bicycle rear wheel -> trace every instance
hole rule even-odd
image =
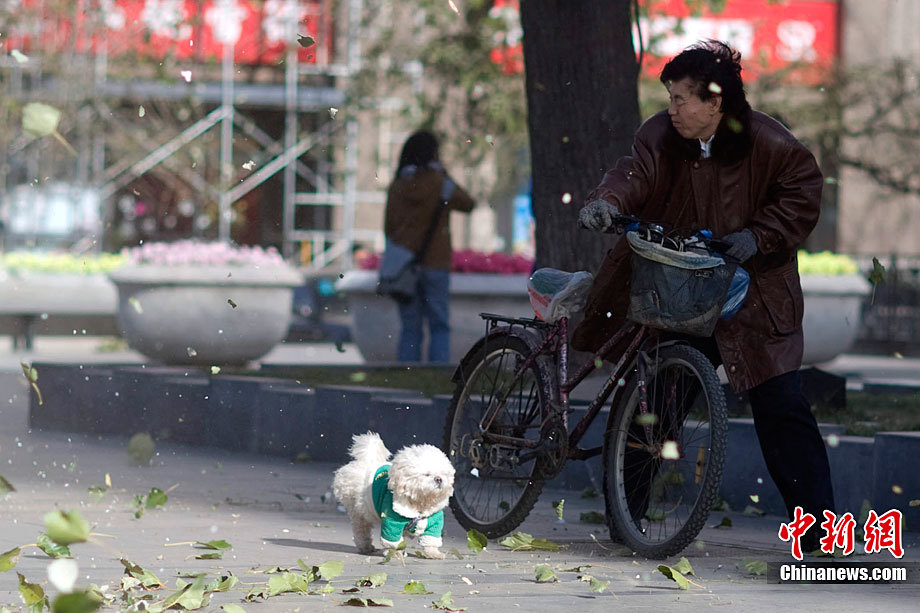
[[[714,368],[702,353],[687,345],[671,345],[660,350],[647,375],[647,413],[640,410],[640,393],[636,375],[631,378],[604,442],[605,496],[608,523],[612,536],[642,555],[653,558],[664,558],[679,552],[697,536],[707,518],[720,486],[727,438],[727,413],[724,395]]]
[[[510,532],[526,518],[543,488],[541,456],[534,450],[518,445],[490,441],[488,435],[495,434],[537,442],[541,441],[541,427],[549,409],[547,401],[551,396],[552,372],[544,356],[536,359],[521,374],[516,373],[532,351],[526,341],[510,331],[489,336],[473,347],[461,363],[463,376],[458,383],[448,414],[444,448],[456,470],[454,489],[449,505],[463,528],[479,530],[489,538],[497,538]],[[503,404],[499,401],[503,394],[508,394]],[[497,405],[498,411],[488,411]]]

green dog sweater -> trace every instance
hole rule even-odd
[[[381,519],[381,540],[385,546],[395,548],[402,542],[404,530],[412,536],[420,535],[419,544],[424,547],[430,546],[439,547],[442,543],[441,537],[443,529],[443,509],[427,517],[406,517],[396,512],[393,506],[393,492],[388,488],[390,464],[385,464],[376,471],[372,485],[372,496],[375,510]]]

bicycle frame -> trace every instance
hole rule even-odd
[[[568,436],[567,445],[567,459],[583,460],[600,454],[603,448],[582,449],[577,446],[591,424],[616,388],[625,386],[625,375],[636,357],[643,351],[640,347],[650,336],[648,327],[628,321],[596,352],[592,360],[584,364],[569,380],[568,373],[568,319],[563,317],[549,327],[549,331],[540,343],[516,369],[512,384],[528,369],[538,356],[547,353],[557,356],[556,364],[559,395],[559,403],[553,407],[555,416],[560,416]],[[569,395],[625,337],[632,335],[632,341],[618,359],[613,372],[595,398],[589,405],[586,413],[569,433],[568,416],[570,410]],[[494,405],[485,411],[478,425],[485,438],[492,442],[509,444],[534,449],[538,448],[544,442],[496,434],[488,432],[493,420],[505,402],[512,386],[500,393]],[[637,364],[640,394],[640,412],[647,413],[646,384],[646,360],[639,359]],[[481,316],[493,325],[498,322],[506,322],[511,324],[532,325],[533,321],[482,313]]]

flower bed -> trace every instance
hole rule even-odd
[[[73,254],[66,252],[50,252],[14,251],[0,254],[0,268],[12,274],[29,273],[67,274],[89,275],[106,273],[119,267],[124,263],[124,257],[119,254],[104,253],[96,254]]]
[[[471,250],[457,250],[452,253],[452,261],[451,272],[472,273],[517,274],[529,274],[533,268],[534,260],[518,255],[510,255],[498,252],[488,253]],[[374,253],[358,259],[356,263],[358,270],[378,270],[382,255]]]

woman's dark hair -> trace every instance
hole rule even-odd
[[[722,96],[721,110],[724,114],[739,117],[749,108],[744,91],[740,65],[741,54],[722,41],[708,40],[692,45],[676,56],[665,65],[660,74],[660,81],[667,86],[668,82],[675,82],[690,77],[696,84],[696,93],[701,100],[707,100],[718,94]]]
[[[398,177],[405,166],[413,165],[423,169],[430,162],[439,160],[438,150],[439,148],[437,139],[432,133],[424,130],[419,130],[412,134],[405,142],[402,149],[396,171],[396,177]]]

